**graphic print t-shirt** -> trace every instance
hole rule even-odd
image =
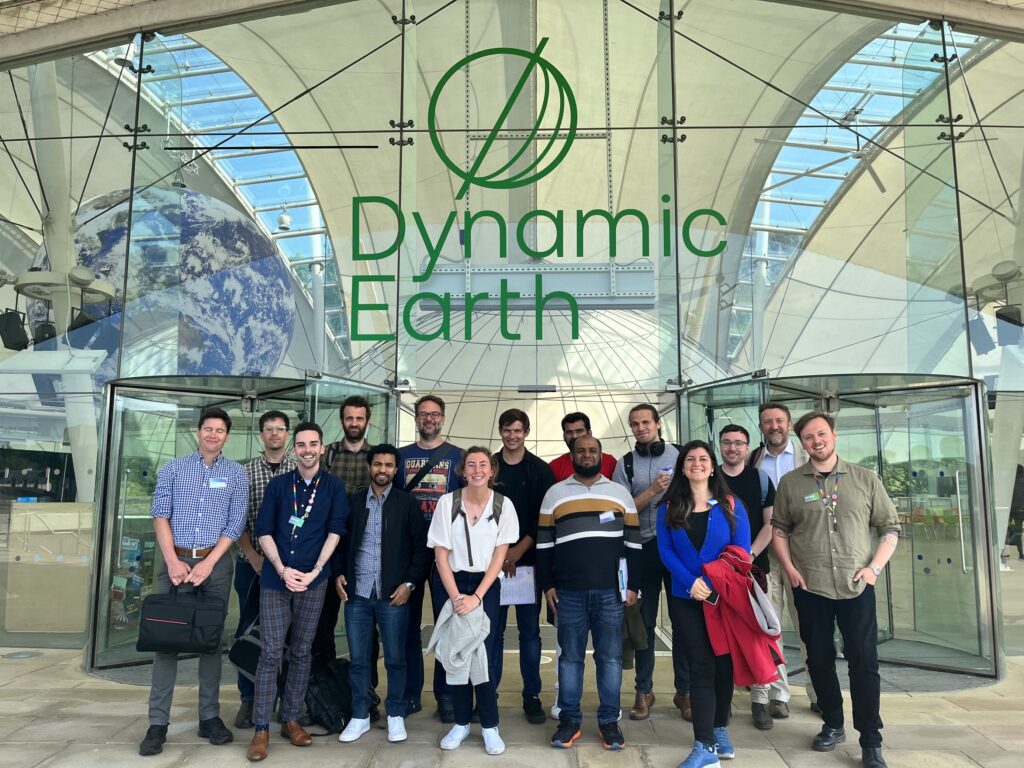
[[[440,496],[455,490],[463,485],[455,470],[461,460],[463,450],[458,448],[451,451],[428,471],[414,489],[409,489],[409,484],[428,461],[435,449],[422,449],[416,443],[399,448],[401,462],[395,483],[403,490],[409,491],[417,500],[420,509],[426,521],[430,521]]]

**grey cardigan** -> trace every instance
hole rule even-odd
[[[446,671],[446,680],[449,685],[480,684],[489,681],[488,664],[485,642],[490,630],[490,621],[481,605],[464,615],[458,615],[450,598],[442,608],[427,647],[428,652],[433,652]]]

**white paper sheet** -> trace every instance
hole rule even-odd
[[[511,577],[502,575],[500,580],[501,586],[500,605],[534,604],[536,600],[534,566],[517,566],[515,576]]]

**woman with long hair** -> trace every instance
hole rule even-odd
[[[466,626],[479,626],[483,633],[483,620],[489,620],[489,630],[483,643],[488,659],[496,653],[496,633],[499,626],[500,587],[497,581],[509,546],[519,539],[519,526],[515,508],[507,498],[501,497],[497,506],[493,487],[497,477],[498,461],[486,447],[475,446],[466,449],[458,469],[465,482],[463,489],[440,497],[434,512],[428,534],[428,545],[435,550],[436,570],[431,584],[436,616],[451,602],[451,613],[477,622],[467,621]],[[475,693],[486,753],[494,755],[501,754],[506,747],[498,732],[497,690],[493,679],[475,683],[471,672],[468,683],[451,685],[455,724],[439,744],[443,750],[455,750],[469,735]],[[488,663],[483,661],[482,675],[486,677]],[[478,611],[485,615],[471,616]]]
[[[671,576],[671,595],[668,602],[674,637],[680,638],[690,665],[691,697],[695,743],[692,751],[678,768],[709,768],[719,765],[719,758],[730,759],[736,754],[727,732],[733,690],[732,662],[729,655],[715,656],[709,640],[704,613],[704,602],[717,603],[717,595],[702,574],[702,566],[717,559],[725,547],[738,544],[749,553],[751,544],[748,518],[742,503],[731,494],[724,473],[719,470],[712,445],[695,439],[683,446],[679,453],[672,479],[657,513],[657,537],[660,555]]]

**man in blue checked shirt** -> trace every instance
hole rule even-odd
[[[202,586],[213,596],[221,597],[227,606],[231,588],[233,568],[232,557],[225,556],[244,530],[248,497],[248,477],[241,465],[224,457],[222,450],[229,437],[232,419],[220,408],[208,408],[201,414],[197,434],[198,450],[186,456],[170,460],[159,471],[151,512],[157,541],[164,561],[157,579],[157,593],[168,593],[172,586],[186,585],[192,589]],[[140,756],[160,754],[166,738],[177,668],[177,653],[158,653],[154,656],[149,707],[149,728],[139,747]],[[199,656],[199,735],[216,745],[229,743],[234,738],[219,716],[219,691],[223,655],[218,651]]]
[[[295,746],[309,746],[313,739],[298,721],[310,676],[312,643],[322,608],[328,577],[325,567],[346,528],[349,509],[344,482],[321,468],[321,458],[325,450],[322,429],[316,423],[304,422],[295,427],[293,445],[297,466],[295,470],[273,478],[267,486],[254,529],[265,555],[261,576],[260,608],[262,649],[257,668],[253,717],[255,731],[247,751],[247,758],[254,762],[266,759],[269,749],[269,729],[286,635],[289,639],[288,656],[289,666],[280,708],[282,725],[281,734]]]

